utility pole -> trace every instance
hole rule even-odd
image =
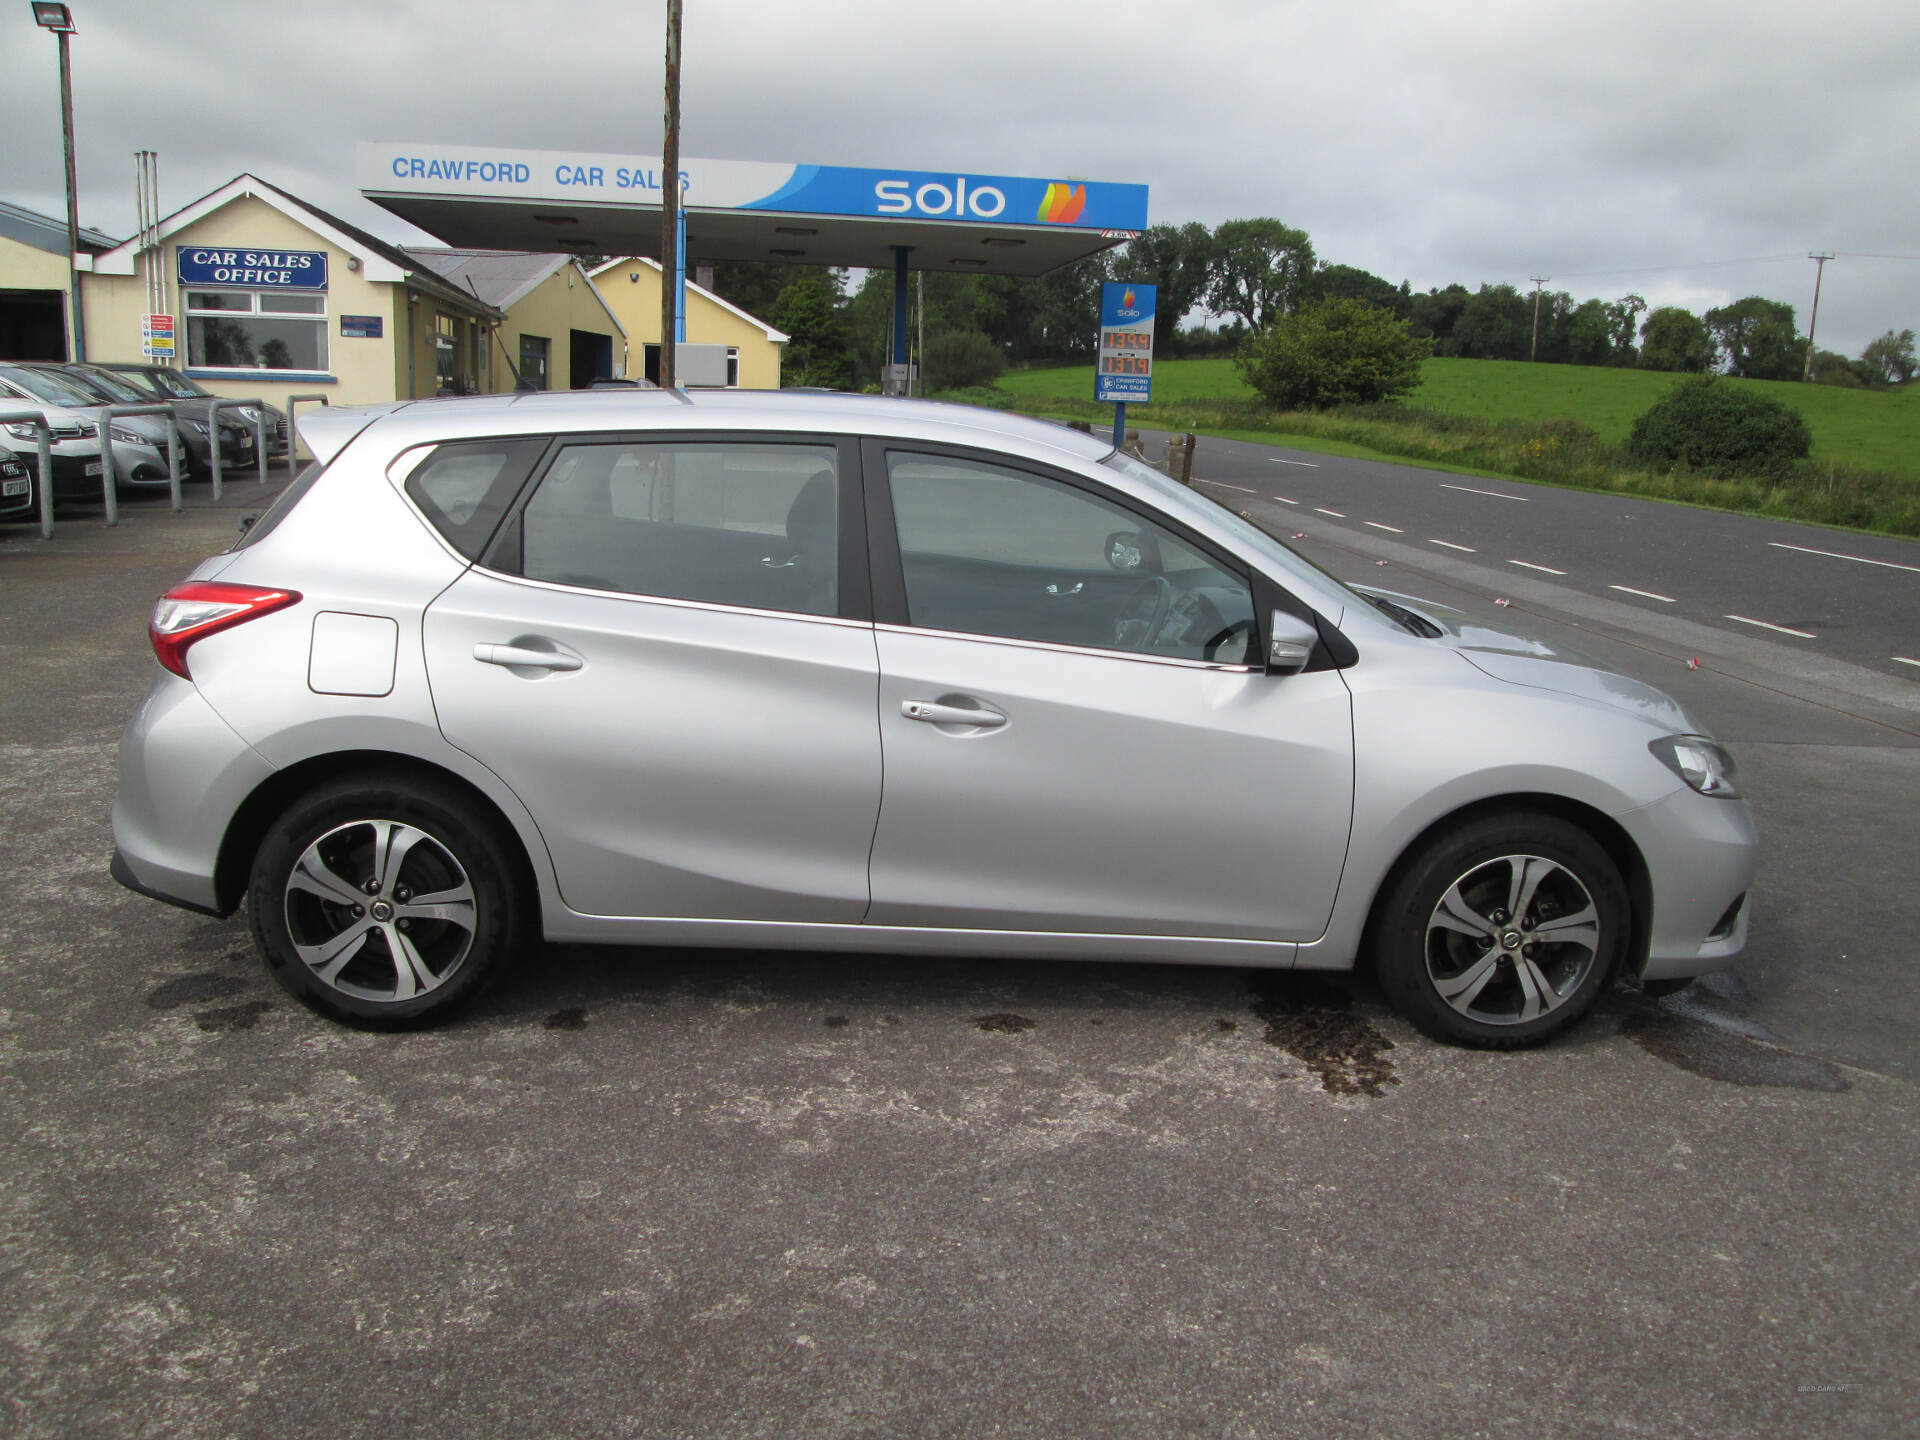
[[[1530,350],[1530,362],[1537,360],[1537,352],[1541,287],[1551,276],[1529,276],[1535,287],[1533,315],[1532,340]]]
[[[679,175],[679,99],[681,52],[682,0],[667,0],[666,16],[664,151],[661,177],[662,197],[661,281],[662,291],[662,329],[658,383],[662,389],[674,389],[677,298],[674,278],[682,259],[678,256],[680,192]]]
[[[1825,263],[1835,256],[1830,252],[1822,253],[1810,252],[1808,257],[1817,261],[1816,282],[1812,310],[1810,316],[1805,368],[1803,372],[1803,383],[1811,380],[1811,373],[1815,355],[1814,336],[1818,310],[1819,298]]]

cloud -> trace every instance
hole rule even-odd
[[[1524,282],[1536,273],[1582,297],[1636,290],[1655,302],[1701,306],[1760,292],[1807,310],[1814,268],[1804,257],[1746,265],[1706,263],[1832,249],[1819,317],[1822,345],[1853,352],[1886,328],[1920,327],[1920,261],[1853,259],[1857,253],[1920,255],[1920,66],[1920,9],[1894,0],[1861,0],[1835,11],[1764,0],[1616,0],[1610,4],[1314,0],[981,4],[967,7],[693,0],[686,17],[683,150],[690,155],[1143,180],[1161,222],[1271,214],[1309,230],[1321,256],[1415,284]],[[392,238],[411,238],[406,227],[356,196],[351,145],[361,137],[657,154],[662,112],[662,6],[618,0],[539,4],[340,1],[302,8],[201,0],[190,8],[133,0],[80,0],[73,59],[83,221],[121,235],[133,228],[133,150],[159,150],[164,205],[175,208],[247,169]],[[0,195],[55,214],[63,210],[54,47],[20,7],[0,12],[10,77]]]

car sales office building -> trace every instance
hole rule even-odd
[[[144,246],[138,238],[79,259],[87,359],[100,363],[145,359],[143,317],[150,310],[148,267],[159,268],[164,312],[175,316],[176,366],[213,392],[284,406],[289,395],[324,394],[332,404],[372,403],[447,393],[502,393],[525,381],[540,389],[565,389],[640,370],[642,343],[629,335],[635,293],[649,288],[626,277],[658,277],[653,262],[620,259],[599,267],[622,286],[617,310],[573,254],[474,248],[398,248],[252,175],[243,175],[162,221]],[[694,337],[729,347],[740,385],[777,387],[784,335],[700,289],[688,301]],[[651,332],[658,333],[658,278]]]

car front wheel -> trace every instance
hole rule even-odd
[[[1554,816],[1518,813],[1484,818],[1440,835],[1415,857],[1387,892],[1375,921],[1373,957],[1383,987],[1397,1008],[1424,1032],[1446,1041],[1487,1048],[1514,1048],[1539,1043],[1569,1027],[1592,1007],[1619,963],[1629,936],[1630,903],[1616,864],[1586,832]]]
[[[287,992],[324,1016],[364,1028],[401,1029],[440,1023],[474,1000],[510,959],[524,928],[526,906],[511,843],[494,819],[451,790],[394,777],[338,782],[307,794],[274,825],[257,853],[249,890],[250,925],[269,968]]]

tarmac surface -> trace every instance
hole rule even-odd
[[[244,924],[175,911],[124,891],[106,875],[117,737],[149,683],[143,622],[152,598],[228,537],[258,494],[246,483],[179,516],[133,502],[116,530],[70,516],[47,544],[26,526],[0,528],[0,808],[9,842],[0,855],[0,1432],[8,1436],[1209,1436],[1888,1436],[1920,1432],[1916,1100],[1920,911],[1920,684],[1765,649],[1774,642],[1667,616],[1646,623],[1542,578],[1485,579],[1471,558],[1413,561],[1397,540],[1324,526],[1299,545],[1344,575],[1519,619],[1668,689],[1735,750],[1766,843],[1748,960],[1661,1005],[1622,989],[1563,1042],[1512,1056],[1437,1047],[1389,1014],[1366,983],[1226,969],[584,948],[539,951],[460,1024],[422,1035],[370,1036],[331,1026],[289,1001],[254,958]]]

